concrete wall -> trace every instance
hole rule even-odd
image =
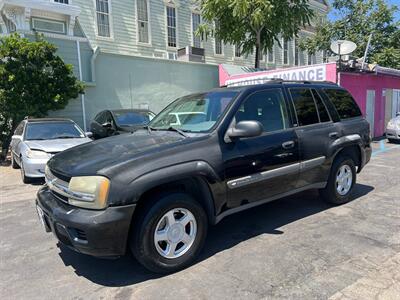
[[[168,104],[175,99],[184,95],[195,92],[208,90],[218,86],[218,66],[196,63],[186,63],[166,60],[117,55],[104,53],[100,53],[96,60],[96,85],[87,87],[85,95],[85,101],[87,124],[100,111],[106,109],[112,109],[137,107],[143,103],[147,103],[152,111],[157,113]]]

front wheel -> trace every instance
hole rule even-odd
[[[19,166],[15,160],[14,154],[13,154],[11,150],[11,165],[13,169],[18,169],[19,167]]]
[[[356,182],[356,170],[354,162],[350,157],[342,156],[336,158],[332,166],[330,175],[327,184],[325,188],[320,190],[320,194],[323,199],[328,202],[334,204],[338,205],[346,203],[350,201],[351,193]]]
[[[32,181],[32,179],[31,178],[26,176],[25,171],[23,164],[22,157],[21,159],[20,166],[21,178],[23,182],[23,183],[28,184],[26,183],[31,183]]]
[[[148,269],[157,273],[171,273],[182,269],[190,265],[194,261],[201,251],[207,235],[208,220],[205,212],[201,205],[189,195],[181,193],[173,193],[161,197],[139,215],[137,220],[134,220],[133,228],[130,243],[131,250],[138,261]]]

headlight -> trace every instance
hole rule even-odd
[[[68,202],[72,205],[85,208],[94,209],[102,209],[106,207],[107,198],[109,190],[110,184],[110,180],[102,176],[83,176],[81,177],[72,177],[69,183],[68,191],[69,197]]]
[[[27,158],[34,159],[41,159],[50,158],[50,155],[47,153],[43,151],[37,150],[27,150],[26,153]]]

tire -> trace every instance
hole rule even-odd
[[[389,143],[395,143],[395,140],[393,139],[388,138]]]
[[[163,274],[175,272],[185,268],[193,263],[199,254],[204,244],[206,238],[208,226],[208,219],[204,210],[200,204],[189,195],[182,193],[173,193],[160,196],[154,201],[149,201],[149,205],[142,210],[136,220],[133,220],[132,229],[130,235],[130,248],[134,256],[144,267],[153,272]],[[176,255],[172,252],[173,257],[166,257],[166,254],[170,241],[168,240],[156,242],[156,232],[164,232],[166,230],[165,237],[174,237],[178,241],[180,234],[195,232],[191,242],[186,244],[179,242],[176,246],[176,251],[181,253]],[[173,218],[181,221],[181,217],[180,213],[184,211],[186,214],[182,216],[193,217],[195,221],[189,223],[184,227],[179,224],[170,231],[167,230],[167,223],[170,219],[165,215],[170,212],[174,210]],[[165,225],[164,229],[160,231],[159,228]],[[165,249],[164,255],[160,253]]]
[[[23,183],[27,184],[32,182],[32,179],[31,178],[26,176],[25,174],[25,170],[24,170],[22,158],[21,159],[20,166],[21,178],[23,182]]]
[[[356,170],[354,162],[352,158],[347,156],[338,156],[335,160],[331,168],[331,170],[327,184],[325,188],[320,190],[320,194],[321,198],[327,202],[332,204],[339,205],[349,202],[351,199],[351,194],[354,186],[356,182]],[[340,189],[339,185],[337,181],[337,177],[339,174],[340,170],[347,170],[344,174],[350,174],[351,178],[351,184],[344,178],[344,185],[342,185],[342,189]]]
[[[14,156],[11,151],[11,165],[13,169],[16,169],[20,168],[16,161],[15,161]]]

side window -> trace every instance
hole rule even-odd
[[[105,122],[105,112],[101,112],[95,117],[95,121],[100,124],[106,123]]]
[[[265,132],[270,132],[285,129],[290,127],[287,111],[282,91],[281,89],[271,89],[255,93],[244,101],[235,116],[236,122],[245,121],[259,121],[263,126]]]
[[[339,89],[324,89],[324,91],[327,95],[336,108],[337,111],[341,119],[346,119],[361,116],[362,114],[358,106],[353,98],[347,91]]]
[[[24,122],[21,122],[17,127],[15,130],[14,134],[17,135],[22,135],[24,126]]]
[[[316,106],[310,89],[298,88],[289,89],[295,108],[297,116],[298,122],[298,126],[304,126],[319,123],[319,119]]]
[[[327,122],[331,121],[331,120],[326,107],[323,101],[319,95],[316,90],[312,90],[312,93],[314,97],[315,101],[317,105],[320,122]]]

